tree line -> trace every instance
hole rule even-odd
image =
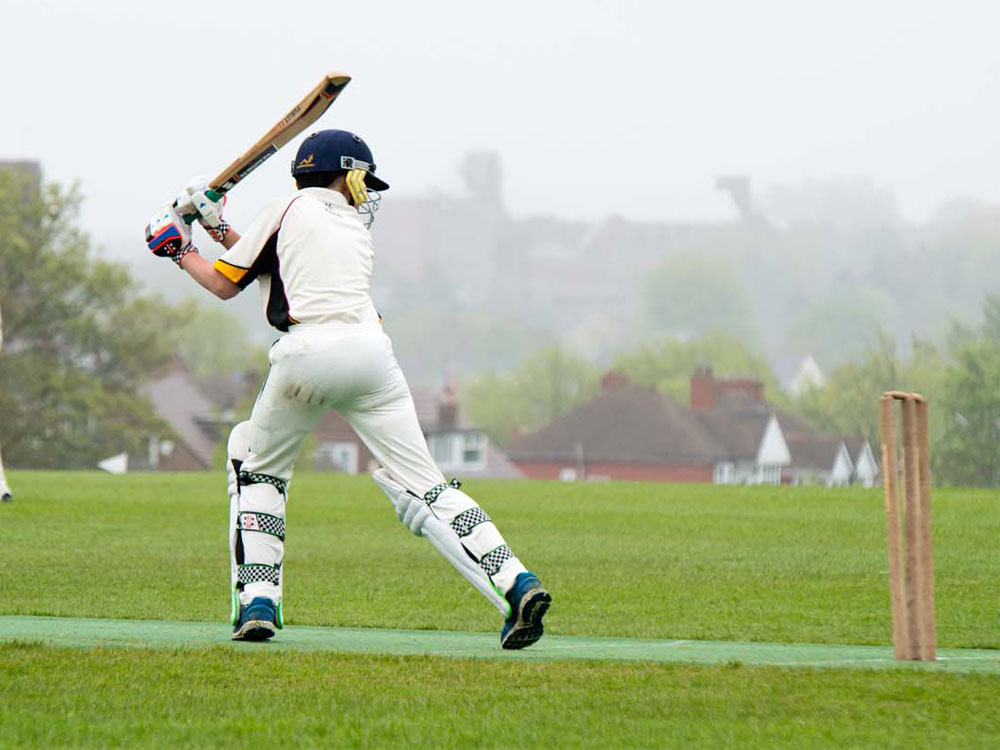
[[[0,171],[0,307],[3,319],[4,346],[0,356],[0,438],[6,463],[21,468],[75,469],[94,468],[97,461],[120,452],[143,454],[151,437],[176,437],[143,394],[143,385],[178,357],[194,371],[249,366],[250,361],[265,361],[240,327],[218,309],[189,302],[169,304],[143,287],[123,265],[103,260],[77,224],[81,195],[78,188],[39,183],[30,173],[5,168]],[[146,252],[137,230],[136,253]]]
[[[480,375],[463,380],[463,407],[471,422],[487,429],[500,444],[555,419],[598,393],[601,375],[609,369],[623,370],[634,382],[655,387],[686,403],[689,378],[696,365],[711,364],[719,376],[752,375],[764,381],[770,399],[829,433],[864,436],[878,443],[877,398],[882,391],[900,387],[925,393],[932,403],[932,454],[937,482],[995,487],[1000,481],[1000,293],[985,295],[979,321],[963,317],[940,325],[934,339],[901,340],[873,315],[867,323],[868,335],[851,343],[859,352],[830,371],[825,385],[794,396],[783,392],[766,356],[756,349],[753,319],[734,325],[747,305],[734,276],[693,262],[681,268],[675,259],[648,277],[643,298],[647,316],[662,323],[623,336],[624,350],[599,362],[553,340],[538,349],[542,336],[531,330],[514,336],[486,313],[456,322],[475,330],[482,346]],[[38,183],[16,170],[0,170],[0,299],[6,343],[0,357],[0,435],[6,460],[13,466],[29,468],[92,468],[99,459],[123,451],[141,453],[150,437],[172,436],[143,393],[143,385],[179,359],[194,373],[230,373],[264,366],[266,356],[240,323],[219,306],[190,299],[170,303],[148,290],[122,266],[103,259],[76,224],[81,197],[78,188]],[[407,326],[445,330],[449,321],[399,319],[391,333],[406,341]],[[813,312],[828,323],[835,314],[837,297],[829,297]],[[979,238],[968,252],[987,258],[987,239]],[[680,337],[663,330],[690,327],[696,322],[703,328]],[[711,276],[716,292],[706,298],[699,279]],[[708,309],[704,299],[728,298],[729,306]],[[858,301],[849,294],[840,304],[845,310]],[[495,370],[498,350],[508,369]],[[802,336],[814,328],[803,318]],[[535,347],[535,353],[523,357],[522,347]],[[136,253],[145,252],[137,235]]]
[[[905,355],[889,333],[873,327],[861,358],[836,366],[822,386],[812,386],[795,395],[783,390],[765,358],[752,351],[738,336],[713,330],[687,341],[664,336],[620,355],[607,366],[599,366],[559,344],[545,348],[506,374],[489,373],[465,383],[462,402],[471,423],[486,429],[496,443],[504,445],[516,436],[539,428],[597,395],[603,374],[611,369],[622,371],[636,384],[651,386],[685,404],[689,398],[689,380],[697,365],[710,364],[718,377],[753,376],[764,382],[767,399],[831,435],[868,438],[877,454],[879,443],[879,396],[894,388],[920,392],[930,400],[932,466],[937,484],[1000,487],[1000,293],[990,293],[984,299],[982,321],[976,324],[953,323],[944,347],[919,339],[912,341]]]

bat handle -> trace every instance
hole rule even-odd
[[[223,197],[224,193],[209,188],[204,192],[207,198],[212,201],[218,201]],[[197,218],[197,214],[187,214],[182,216],[182,217],[186,224],[191,225]],[[176,206],[176,201],[174,205]]]

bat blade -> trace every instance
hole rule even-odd
[[[315,121],[330,107],[350,81],[351,76],[341,73],[331,73],[326,76],[261,138],[250,148],[219,173],[209,184],[210,189],[219,196],[226,193],[280,149]]]

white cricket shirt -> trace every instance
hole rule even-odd
[[[243,289],[256,278],[259,282],[268,322],[282,332],[299,323],[318,324],[336,322],[377,325],[379,318],[369,294],[374,258],[374,246],[371,236],[358,214],[341,193],[323,188],[304,188],[291,196],[271,201],[234,246],[214,262],[214,268]]]

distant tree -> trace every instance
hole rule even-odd
[[[383,325],[392,338],[394,348],[411,381],[438,384],[452,369],[462,372],[504,371],[516,367],[540,347],[551,344],[554,336],[539,329],[536,325],[487,310],[457,313],[454,305],[427,305],[386,314]]]
[[[842,363],[868,354],[873,331],[893,330],[897,315],[895,302],[878,288],[853,282],[845,282],[834,286],[831,291],[812,300],[792,318],[786,329],[784,345],[785,350],[802,354],[811,353],[824,363]]]
[[[184,305],[188,312],[188,320],[173,331],[177,353],[193,373],[200,374],[230,373],[250,370],[266,366],[267,360],[266,348],[252,342],[246,324],[219,305],[199,303],[190,298]]]
[[[469,423],[486,431],[497,444],[504,445],[517,433],[533,429],[541,424],[537,419],[532,417],[528,399],[520,382],[512,373],[505,374],[489,372],[463,384],[461,388],[461,402],[463,411]]]
[[[725,257],[681,254],[669,256],[648,272],[641,281],[641,306],[646,324],[653,331],[681,336],[697,336],[713,330],[729,331],[743,340],[754,341],[759,336],[754,310],[745,286],[729,261]]]
[[[696,367],[703,365],[711,365],[716,376],[752,376],[763,380],[768,398],[781,398],[777,379],[764,357],[755,353],[741,340],[732,334],[713,331],[691,340],[663,338],[621,355],[613,364],[614,369],[622,370],[636,383],[655,386],[662,392],[672,396],[685,404],[689,399],[690,378]]]
[[[177,310],[135,292],[136,284],[122,267],[96,259],[86,236],[75,225],[80,194],[51,184],[33,187],[16,171],[0,170],[0,302],[4,314],[5,346],[0,358],[0,427],[5,459],[14,466],[54,468],[90,468],[99,459],[124,450],[139,451],[150,434],[170,434],[137,390],[151,371],[169,359],[173,351],[170,332],[184,316]]]
[[[953,366],[948,369],[942,407],[945,418],[944,432],[937,444],[933,462],[936,478],[948,485],[1000,486],[1000,348],[993,341],[966,342],[958,347]]]
[[[821,428],[835,434],[864,436],[874,443],[879,443],[879,400],[883,392],[899,389],[919,392],[935,401],[941,392],[945,364],[943,353],[929,342],[914,340],[910,357],[905,358],[898,355],[895,341],[885,331],[878,330],[868,341],[866,351],[859,361],[844,363],[833,370],[823,387],[808,389],[792,400],[791,407],[806,419]],[[937,420],[941,416],[935,412],[931,412]]]
[[[501,445],[506,443],[515,432],[534,430],[565,414],[597,393],[600,379],[600,371],[586,360],[557,345],[540,351],[525,360],[519,368],[507,374],[487,374],[465,385],[462,390],[463,409],[472,423],[484,429]]]
[[[994,293],[986,296],[983,305],[983,321],[977,329],[955,325],[951,339],[952,361],[946,372],[940,408],[944,419],[943,433],[936,447],[934,458],[935,477],[948,484],[982,486],[1000,486],[1000,294]]]

